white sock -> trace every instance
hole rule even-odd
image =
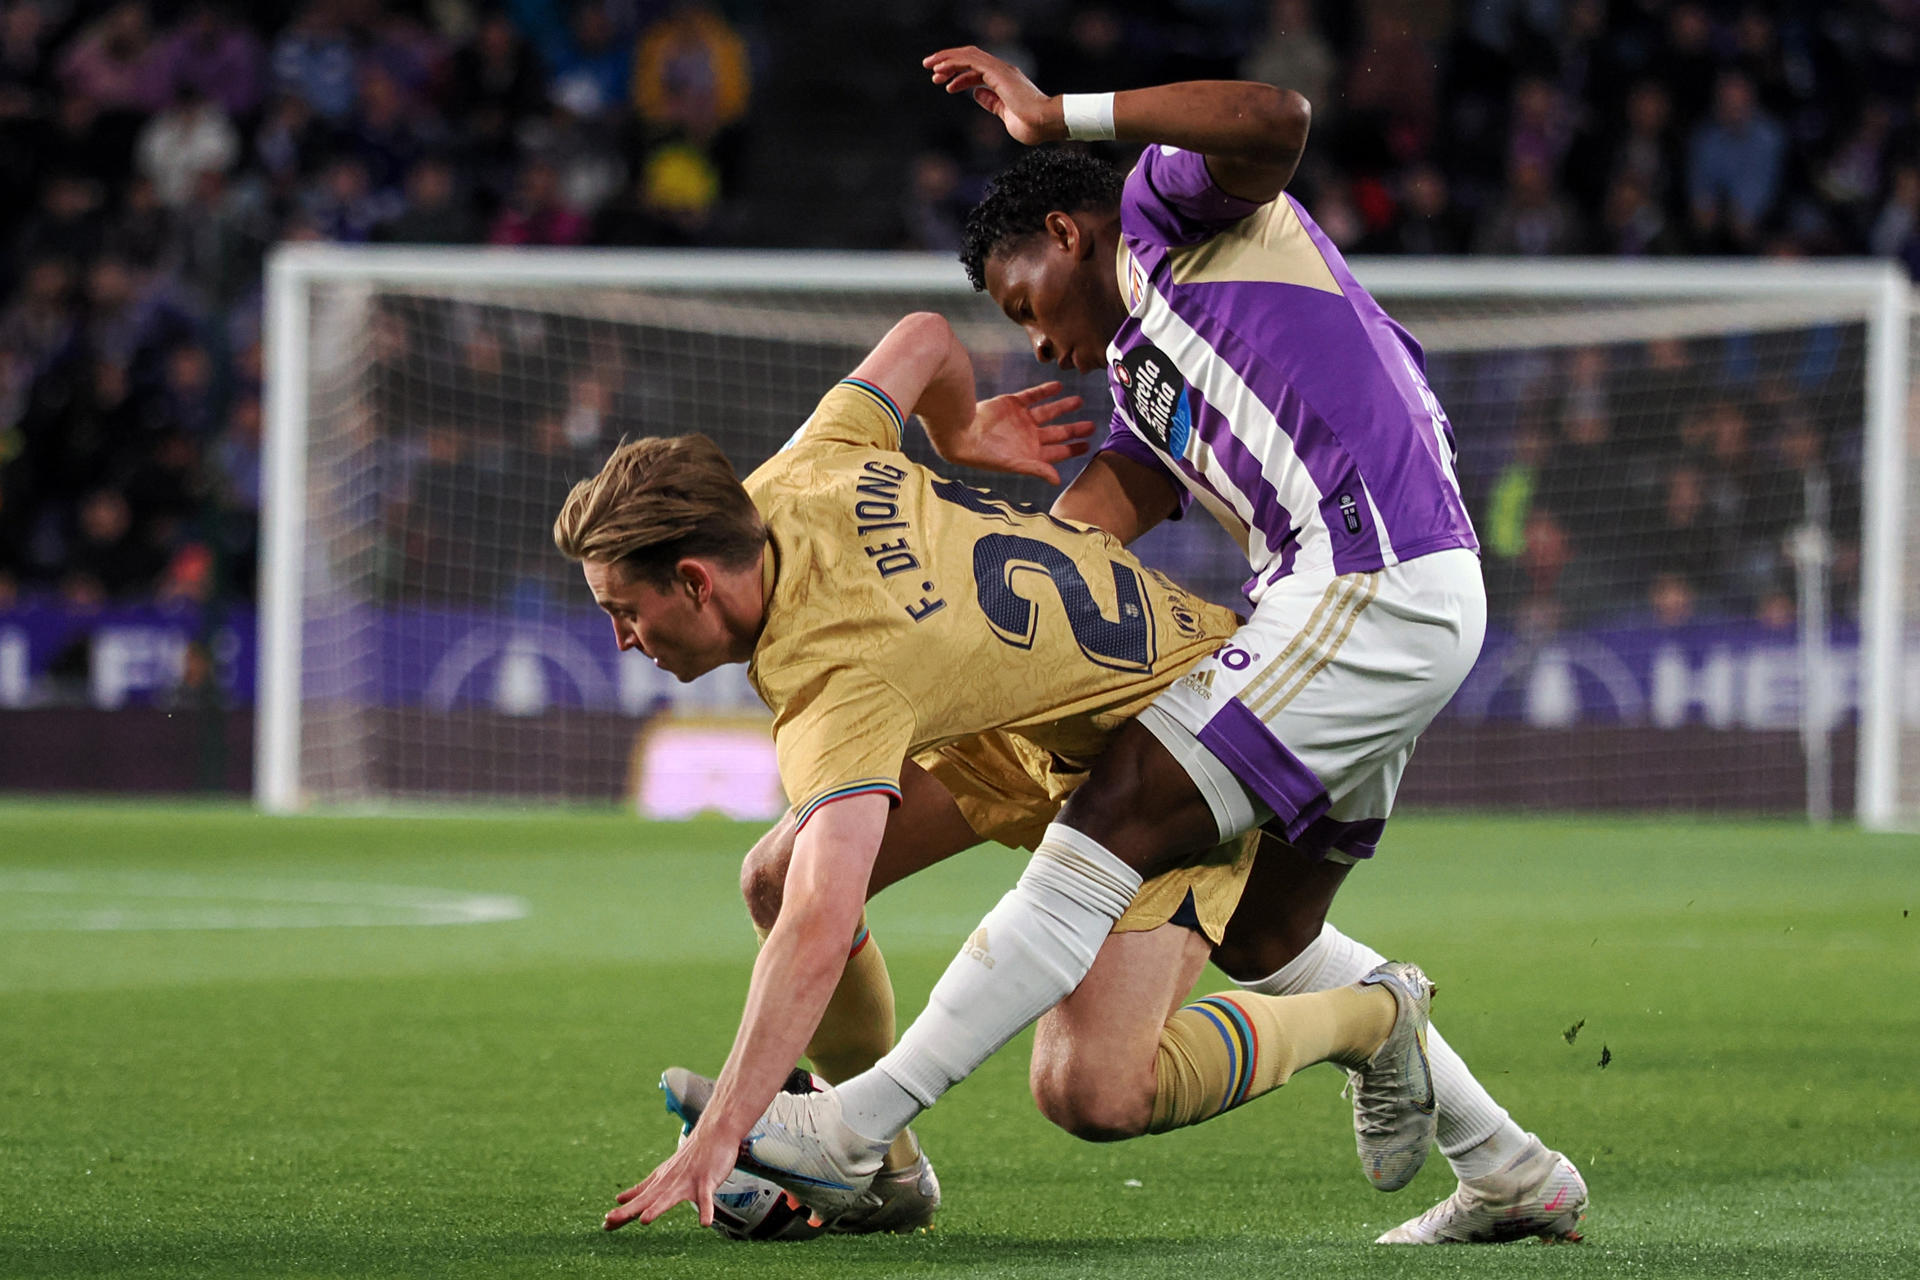
[[[1059,823],[1052,823],[1017,885],[990,911],[933,989],[927,1007],[874,1068],[841,1086],[843,1113],[856,1132],[876,1140],[890,1140],[916,1115],[1079,985],[1113,925],[1141,886],[1141,876],[1093,839]],[[866,1077],[879,1072],[889,1077],[900,1093],[890,1093]],[[917,1104],[908,1115],[900,1092]]]
[[[1481,1177],[1504,1166],[1526,1149],[1528,1137],[1482,1086],[1434,1026],[1429,1028],[1428,1045],[1437,1105],[1437,1144],[1460,1178]],[[1385,957],[1326,923],[1319,936],[1281,970],[1259,981],[1237,983],[1245,989],[1269,995],[1288,995],[1329,989],[1354,983],[1384,961]]]
[[[874,1141],[890,1141],[909,1125],[925,1107],[889,1075],[879,1069],[870,1069],[847,1080],[835,1088],[841,1099],[843,1121],[857,1134]]]

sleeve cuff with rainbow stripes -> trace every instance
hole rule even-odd
[[[842,380],[840,385],[852,387],[862,392],[885,411],[891,420],[894,429],[896,446],[903,442],[905,417],[891,397],[876,385],[861,379],[849,377]]]
[[[901,792],[897,783],[890,779],[874,778],[846,784],[822,793],[807,802],[798,812],[795,827],[796,832],[825,804],[863,794],[883,794],[889,797],[892,805],[897,806],[901,801]]]

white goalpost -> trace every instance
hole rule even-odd
[[[1920,351],[1908,282],[1891,264],[1356,259],[1354,273],[1419,340],[1461,446],[1461,475],[1485,549],[1493,619],[1480,666],[1415,758],[1407,803],[1491,807],[1848,813],[1870,830],[1920,823],[1920,723],[1920,540],[1906,514],[1920,515]],[[591,473],[621,436],[705,431],[745,473],[777,448],[824,390],[906,310],[936,309],[954,320],[992,390],[1044,380],[1022,337],[946,258],[886,254],[301,247],[279,248],[268,265],[268,413],[263,511],[255,799],[268,812],[451,800],[605,804],[629,793],[640,738],[666,717],[751,715],[758,705],[738,668],[679,687],[641,659],[622,660],[545,531],[567,484]],[[1142,557],[1205,594],[1234,604],[1245,563],[1204,517],[1171,523],[1142,540]],[[1033,482],[972,476],[1031,502],[1049,499]],[[1103,419],[1106,385],[1097,375],[1076,385]]]

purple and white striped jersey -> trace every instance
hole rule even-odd
[[[1182,508],[1196,498],[1244,548],[1254,574],[1245,589],[1256,605],[1268,585],[1290,574],[1371,571],[1444,549],[1479,549],[1453,470],[1453,429],[1425,377],[1422,349],[1354,279],[1337,248],[1288,194],[1262,205],[1230,195],[1215,185],[1200,153],[1156,145],[1146,150],[1124,184],[1117,271],[1130,314],[1107,351],[1115,417],[1105,448],[1162,471],[1184,488]]]

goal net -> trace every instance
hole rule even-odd
[[[1456,428],[1461,479],[1484,546],[1491,628],[1479,667],[1423,742],[1403,791],[1408,805],[1861,814],[1881,826],[1920,809],[1909,763],[1920,762],[1919,545],[1898,514],[1913,487],[1907,399],[1920,374],[1902,283],[1882,267],[1359,262],[1355,273],[1426,348],[1430,381]],[[634,763],[648,730],[673,721],[731,728],[760,709],[739,667],[681,686],[637,655],[624,655],[548,532],[561,499],[622,437],[702,431],[721,443],[744,476],[783,443],[817,400],[907,310],[945,312],[974,353],[984,394],[1043,380],[1020,333],[946,261],[892,255],[516,253],[303,247],[281,250],[270,272],[272,386],[257,773],[259,800],[271,810],[445,799],[604,803],[634,794]],[[1242,605],[1243,557],[1198,509],[1142,539],[1142,557],[1213,600]],[[1051,500],[1037,482],[968,475],[1029,502]],[[1097,420],[1107,411],[1103,378],[1077,380]],[[918,437],[908,452],[941,467]]]

